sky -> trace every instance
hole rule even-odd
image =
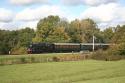
[[[99,28],[103,30],[104,29],[107,27],[112,26],[117,26],[118,24],[122,25],[125,24],[125,0],[0,0],[0,29],[11,30],[15,30],[27,27],[30,27],[35,29],[39,20],[50,15],[57,15],[61,17],[62,18],[66,18],[69,22],[75,19],[83,19],[90,18],[94,20],[97,24]]]

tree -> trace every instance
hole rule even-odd
[[[85,36],[82,31],[83,31],[81,28],[81,24],[80,20],[76,19],[77,20],[72,21],[69,26],[68,31],[68,33],[71,39],[70,42],[78,43],[82,42],[86,42],[85,41],[84,35]]]
[[[60,43],[64,42],[62,43],[67,42],[69,41],[69,37],[65,31],[65,28],[63,27],[57,27],[59,28],[55,29],[53,33],[51,33],[53,34],[47,37],[49,38],[46,38],[46,42],[48,42],[48,41],[52,43],[56,43],[54,42],[58,43],[60,42]]]
[[[37,25],[37,30],[36,34],[37,38],[41,38],[38,40],[42,40],[39,42],[46,42],[46,38],[50,35],[52,35],[52,33],[54,30],[55,27],[56,29],[57,24],[60,20],[61,19],[57,16],[48,16],[48,17],[40,20]]]
[[[88,42],[86,43],[92,42],[92,38],[94,34],[95,35],[98,37],[99,34],[97,34],[101,31],[95,26],[97,26],[95,22],[91,19],[86,19],[80,20],[82,21],[75,19],[77,20],[72,21],[70,24],[69,29],[68,27],[69,31],[68,29],[69,36],[71,37],[71,42],[82,43]]]
[[[113,53],[117,55],[125,55],[125,25],[121,26],[118,25],[115,29],[114,35],[111,40],[114,45],[111,47]]]
[[[65,25],[66,27],[65,23],[68,23],[66,21],[62,20],[57,16],[49,16],[45,18],[40,20],[37,25],[36,37],[32,40],[35,42],[63,42],[64,40],[67,41],[68,37],[67,39],[68,36],[65,31]],[[56,41],[57,40],[59,41]]]
[[[112,43],[116,43],[117,44],[121,43],[125,43],[125,25],[121,26],[118,25],[115,29],[114,35],[112,39]]]
[[[17,31],[1,30],[0,31],[0,54],[8,54],[11,49],[16,45],[18,40],[18,36]]]
[[[103,41],[106,43],[110,43],[112,38],[114,35],[113,27],[110,27],[106,29],[103,31]]]
[[[24,28],[26,29],[21,29],[16,32],[18,32],[17,36],[18,40],[16,42],[15,46],[11,48],[11,54],[23,54],[27,53],[27,49],[28,45],[32,42],[32,38],[35,36],[34,31],[34,30],[29,28],[29,27]],[[15,41],[15,38],[12,39],[14,44]]]
[[[19,37],[18,42],[19,46],[27,47],[32,41],[32,38],[34,38],[35,34],[34,30],[29,28],[29,27],[24,28],[26,29],[20,29],[18,32],[18,39]]]
[[[98,40],[100,39],[98,38],[100,34],[98,33],[100,33],[100,29],[98,29],[97,25],[93,20],[88,18],[89,19],[83,19],[81,22],[81,26],[82,30],[85,35],[85,38],[86,42],[90,43],[89,42],[91,43],[92,41],[93,35],[96,37],[95,42],[100,42]]]

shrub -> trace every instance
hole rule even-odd
[[[31,63],[35,62],[35,57],[31,57]]]
[[[125,59],[125,56],[117,55],[116,56],[116,51],[110,49],[106,51],[99,50],[93,53],[92,57],[90,58],[98,60],[113,61],[118,60]]]
[[[25,47],[16,47],[11,50],[11,54],[17,55],[20,54],[27,54],[27,48]]]
[[[20,57],[21,63],[26,63],[26,58],[25,57],[21,57],[21,59]]]
[[[53,61],[57,62],[61,60],[59,58],[55,56],[56,57],[51,58],[53,59]]]
[[[121,44],[116,44],[111,46],[109,50],[108,50],[110,54],[115,55],[125,55],[125,43],[119,43]]]
[[[125,43],[123,43],[119,44],[119,46],[118,51],[119,55],[125,55]]]
[[[0,59],[0,65],[4,65],[5,63],[4,64],[4,59]]]

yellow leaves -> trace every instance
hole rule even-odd
[[[42,38],[38,36],[36,36],[36,37],[32,39],[33,43],[35,43],[42,42]]]
[[[67,40],[65,41],[69,40],[69,36],[68,35],[65,31],[65,28],[63,27],[56,27],[58,28],[54,29],[54,31],[51,36],[52,37],[56,37],[56,39],[60,41],[65,40]]]

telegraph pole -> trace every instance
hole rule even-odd
[[[93,53],[95,48],[95,44],[94,37],[95,39],[94,35],[93,33]]]

